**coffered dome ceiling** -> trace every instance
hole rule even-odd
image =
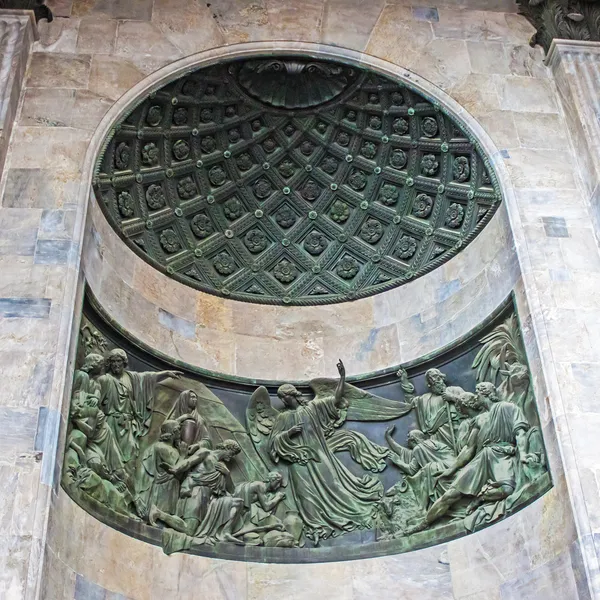
[[[474,238],[490,219],[502,198],[495,176],[474,138],[433,99],[426,98],[406,84],[354,66],[297,56],[240,60],[204,68],[170,83],[143,100],[113,131],[98,162],[94,182],[95,193],[109,221],[126,243],[149,263],[179,281],[205,292],[250,302],[295,305],[335,303],[365,297],[399,286],[443,264]]]

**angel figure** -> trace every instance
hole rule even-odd
[[[287,480],[292,498],[304,523],[307,534],[314,542],[357,529],[371,528],[375,510],[383,494],[383,485],[376,477],[366,474],[362,477],[355,476],[337,458],[327,437],[347,419],[366,421],[394,419],[410,411],[413,406],[377,397],[345,383],[345,369],[341,359],[337,365],[340,378],[337,383],[332,380],[318,379],[309,382],[316,394],[315,399],[307,400],[292,384],[283,384],[277,392],[285,407],[282,413],[271,407],[268,391],[262,386],[252,395],[247,411],[248,429],[259,454],[268,463],[281,463],[287,467]],[[363,452],[370,442],[365,436],[359,434],[349,437],[345,449],[362,446]],[[355,461],[360,453],[353,454]]]

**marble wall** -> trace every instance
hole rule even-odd
[[[401,1],[315,0],[217,0],[207,4],[176,0],[54,0],[55,21],[39,24],[40,40],[34,44],[0,189],[0,363],[4,377],[0,406],[1,431],[11,432],[0,440],[0,465],[5,481],[0,497],[0,597],[57,599],[191,597],[199,592],[209,598],[307,598],[324,591],[332,598],[451,598],[468,599],[589,598],[600,593],[594,537],[600,508],[595,427],[600,414],[595,378],[600,375],[600,337],[594,336],[598,310],[593,296],[600,276],[600,260],[588,202],[583,202],[581,174],[553,77],[543,64],[540,51],[527,46],[532,28],[501,0],[487,5],[492,11],[461,7],[449,1],[424,9]],[[325,565],[297,566],[243,564],[188,556],[166,557],[158,550],[103,526],[72,503],[58,487],[57,464],[66,409],[74,307],[79,307],[83,272],[103,304],[124,325],[153,346],[203,367],[243,375],[301,378],[330,371],[342,348],[353,374],[408,360],[455,338],[490,313],[512,287],[516,287],[555,484],[552,491],[516,516],[474,535],[441,547],[388,558]],[[130,88],[143,89],[156,70],[195,53],[236,43],[287,40],[339,45],[417,72],[465,108],[468,122],[485,133],[506,190],[505,204],[479,238],[444,267],[406,286],[372,299],[334,307],[269,309],[217,299],[167,281],[119,244],[88,194],[94,156],[111,120],[132,98]]]

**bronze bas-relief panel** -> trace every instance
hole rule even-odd
[[[98,306],[87,300],[81,327],[62,477],[62,488],[84,509],[103,522],[137,538],[162,546],[166,554],[182,551],[221,558],[273,562],[317,562],[393,554],[435,544],[470,533],[509,515],[549,490],[551,484],[530,375],[512,302],[499,309],[489,320],[452,347],[400,368],[346,380],[343,361],[338,362],[338,379],[317,378],[307,383],[254,382],[203,372],[186,365],[169,363],[111,324]]]
[[[334,303],[364,297],[394,288],[430,271],[454,256],[482,230],[501,202],[501,193],[492,167],[473,137],[433,99],[426,98],[410,86],[353,65],[295,56],[246,59],[207,67],[174,81],[143,100],[111,133],[98,160],[93,190],[111,225],[136,253],[169,276],[202,291],[248,302],[297,305]]]

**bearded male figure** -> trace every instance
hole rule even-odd
[[[107,423],[113,432],[121,451],[123,462],[127,463],[139,454],[139,438],[145,435],[149,428],[154,402],[154,393],[157,383],[170,377],[178,378],[183,374],[179,371],[135,372],[126,369],[128,362],[127,354],[121,349],[113,349],[109,354],[107,360],[108,372],[98,378],[101,391],[101,407],[107,418]]]
[[[396,442],[392,437],[395,427],[393,426],[386,430],[385,439],[393,452],[389,455],[390,460],[395,464],[406,477],[422,509],[426,511],[433,502],[443,494],[444,490],[440,487],[436,478],[454,463],[455,457],[452,449],[444,443],[431,439],[427,439],[423,432],[417,429],[409,431],[407,438],[407,449]]]
[[[426,370],[425,376],[426,384],[429,391],[422,395],[415,395],[414,385],[409,381],[405,369],[400,369],[397,373],[407,401],[411,402],[416,412],[418,427],[426,436],[451,448],[456,454],[457,450],[455,431],[458,420],[458,416],[455,408],[446,394],[447,387],[445,382],[446,376],[436,368]]]
[[[468,440],[453,464],[441,474],[440,478],[453,478],[447,491],[432,505],[424,519],[413,527],[410,533],[422,530],[449,512],[452,506],[463,498],[471,498],[471,503],[467,509],[468,515],[482,503],[501,501],[511,495],[515,490],[519,463],[526,464],[536,458],[527,454],[527,440],[526,433],[530,427],[522,411],[516,404],[499,400],[495,386],[487,381],[476,385],[476,393],[479,399],[478,408],[484,410],[474,418]],[[485,410],[488,403],[492,404],[489,411]]]

